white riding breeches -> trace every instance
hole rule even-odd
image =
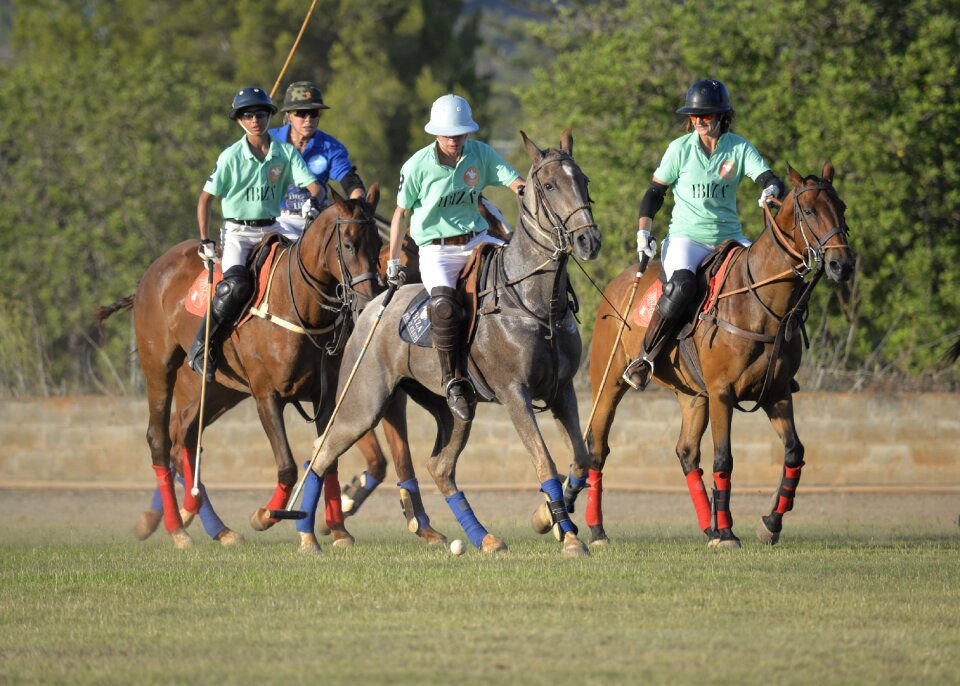
[[[262,227],[250,226],[226,220],[221,230],[221,241],[222,253],[221,266],[224,273],[233,266],[244,265],[250,252],[262,239],[265,234],[274,231],[278,232],[294,241],[299,239],[303,229],[294,230],[275,221],[272,225]]]
[[[683,237],[668,238],[663,241],[661,253],[661,261],[665,275],[668,281],[674,272],[681,269],[686,269],[694,273],[702,262],[717,246],[702,243]],[[737,241],[745,247],[749,247],[751,243],[748,238],[742,237]]]
[[[442,245],[428,244],[419,247],[420,270],[422,282],[428,293],[438,286],[456,287],[458,278],[474,249],[482,243],[491,243],[502,246],[504,242],[483,232],[476,236],[467,243],[462,245]]]

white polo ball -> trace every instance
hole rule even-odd
[[[450,550],[452,554],[458,556],[463,555],[466,549],[466,546],[463,540],[459,539],[454,539],[450,544]]]

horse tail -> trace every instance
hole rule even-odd
[[[118,299],[109,305],[97,307],[93,315],[94,319],[97,323],[102,325],[102,322],[115,313],[122,310],[129,310],[133,308],[135,296],[132,294]]]
[[[956,362],[959,357],[960,359],[960,335],[958,335],[957,339],[944,355],[944,358],[947,363],[952,363]]]

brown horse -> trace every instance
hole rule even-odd
[[[364,200],[348,201],[332,192],[333,202],[294,245],[276,258],[269,308],[273,320],[254,318],[239,328],[223,347],[223,369],[217,369],[216,382],[208,387],[204,413],[205,427],[250,394],[254,397],[277,462],[279,484],[269,505],[254,512],[250,525],[262,530],[275,523],[268,510],[285,508],[298,472],[286,438],[282,412],[287,402],[309,400],[319,410],[315,421],[320,432],[333,405],[333,391],[339,366],[339,348],[350,320],[375,293],[378,281],[376,269],[380,244],[372,213],[379,199],[379,187],[374,183]],[[201,267],[196,260],[196,241],[186,241],[171,249],[148,268],[133,299],[123,299],[97,312],[101,321],[117,310],[133,307],[140,359],[146,380],[150,418],[147,437],[162,497],[165,527],[178,547],[190,546],[168,472],[172,454],[184,452],[183,470],[189,484],[196,458],[190,447],[196,445],[199,408],[199,379],[185,366],[185,352],[199,320],[184,309],[183,300]],[[407,446],[402,403],[397,402],[397,410],[386,417],[385,430],[392,447]],[[201,505],[187,490],[184,509],[195,514]],[[380,449],[372,433],[360,440],[367,441],[364,452]],[[171,418],[171,402],[176,396],[178,415]],[[344,528],[334,534],[335,539],[350,537]]]
[[[739,547],[740,542],[733,533],[729,502],[733,460],[730,435],[733,410],[746,400],[763,409],[784,445],[784,472],[769,515],[763,517],[757,531],[761,541],[773,545],[779,540],[783,515],[791,509],[805,454],[794,424],[791,382],[801,363],[802,345],[798,331],[810,291],[824,273],[835,282],[849,280],[855,265],[854,254],[848,244],[843,204],[832,184],[834,169],[829,163],[823,167],[822,178],[802,177],[788,166],[792,188],[775,219],[766,211],[767,228],[750,248],[735,248],[714,306],[700,314],[685,342],[669,344],[655,359],[653,379],[676,394],[683,419],[676,451],[694,504],[699,524],[711,546]],[[640,352],[646,328],[636,321],[637,303],[624,315],[628,324],[614,350],[622,319],[611,303],[622,309],[630,297],[638,267],[634,264],[609,283],[596,317],[590,367],[595,409],[586,437],[593,462],[589,475],[574,468],[573,473],[589,485],[586,520],[591,529],[593,544],[606,543],[601,510],[601,472],[609,452],[608,436],[617,406],[628,388],[619,373]],[[700,442],[709,422],[712,428],[714,486],[712,502],[707,497],[700,467]],[[658,269],[646,271],[634,292],[643,294],[656,282]],[[577,496],[568,486],[564,495],[570,507]],[[610,379],[600,387],[612,354]]]

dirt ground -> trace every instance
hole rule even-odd
[[[794,510],[785,517],[785,534],[867,537],[913,535],[959,539],[960,496],[953,494],[876,493],[804,494],[801,487]],[[113,540],[133,540],[132,527],[140,512],[149,506],[150,492],[138,490],[0,489],[0,544],[42,540],[66,543],[79,534]],[[605,525],[611,536],[698,535],[693,508],[686,494],[605,492],[604,497]],[[482,491],[473,493],[465,489],[479,518],[490,527],[525,524],[543,497],[534,492]],[[247,522],[255,507],[266,504],[270,492],[258,490],[211,490],[211,497],[223,520],[253,543],[260,537],[294,537],[294,526],[283,524],[265,533],[254,532]],[[404,529],[396,488],[381,487],[364,505],[358,516],[347,519],[348,528],[366,533]],[[758,517],[768,511],[770,499],[767,495],[740,493],[734,489],[732,503],[736,531],[743,539],[752,539]],[[424,504],[436,527],[452,538],[463,535],[441,496],[435,492],[424,492]],[[196,541],[206,540],[198,524],[190,529]],[[583,511],[579,507],[573,521],[583,523]]]

